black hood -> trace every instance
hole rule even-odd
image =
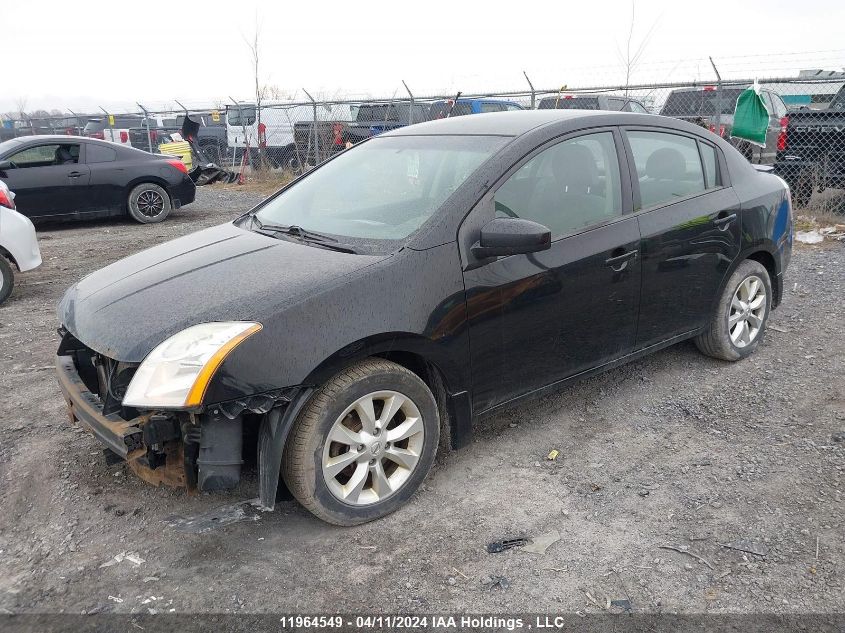
[[[378,261],[385,257],[343,253],[250,232],[228,223],[165,243],[118,261],[85,277],[66,292],[59,305],[58,316],[62,324],[77,338],[91,348],[111,358],[127,362],[140,362],[155,346],[182,329],[203,322],[231,320],[251,320],[263,322],[342,277]]]

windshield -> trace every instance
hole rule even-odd
[[[507,142],[508,138],[491,136],[399,136],[373,139],[333,159],[266,203],[256,214],[262,224],[295,225],[310,231],[365,240],[401,240],[415,232],[440,206],[486,159]]]
[[[542,99],[539,104],[538,109],[572,109],[595,110],[599,109],[598,97],[576,97],[566,96],[564,97],[550,97]]]
[[[670,94],[661,112],[662,115],[674,116],[715,115],[717,108],[716,104],[718,96],[716,90],[687,90],[685,91],[677,91]],[[731,89],[723,89],[721,95],[721,114],[729,115],[734,113],[737,99],[745,88],[733,88]]]

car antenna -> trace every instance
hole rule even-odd
[[[446,116],[446,119],[450,117],[452,113],[452,111],[457,103],[457,102],[462,94],[462,91],[458,91],[452,102],[448,112]]]

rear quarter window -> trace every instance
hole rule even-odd
[[[89,164],[111,162],[116,160],[116,151],[110,148],[92,144],[88,144],[86,148],[86,162]]]

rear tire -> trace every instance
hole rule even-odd
[[[736,269],[726,284],[706,331],[694,339],[699,351],[709,356],[728,361],[735,361],[746,357],[755,351],[764,337],[767,320],[771,309],[772,293],[771,281],[768,272],[764,266],[755,260],[745,260]]]
[[[283,459],[283,478],[292,495],[314,515],[332,524],[350,526],[380,518],[398,509],[410,498],[425,478],[433,463],[439,442],[440,420],[434,395],[418,376],[404,367],[380,358],[370,358],[348,368],[335,375],[313,394],[295,422],[285,447]],[[372,421],[367,423],[362,412],[369,412]]]
[[[10,296],[14,286],[14,275],[12,267],[9,261],[0,254],[0,305]]]
[[[170,197],[165,189],[155,183],[141,183],[131,190],[128,198],[127,205],[130,216],[137,221],[145,224],[162,222],[170,214],[172,207]]]

